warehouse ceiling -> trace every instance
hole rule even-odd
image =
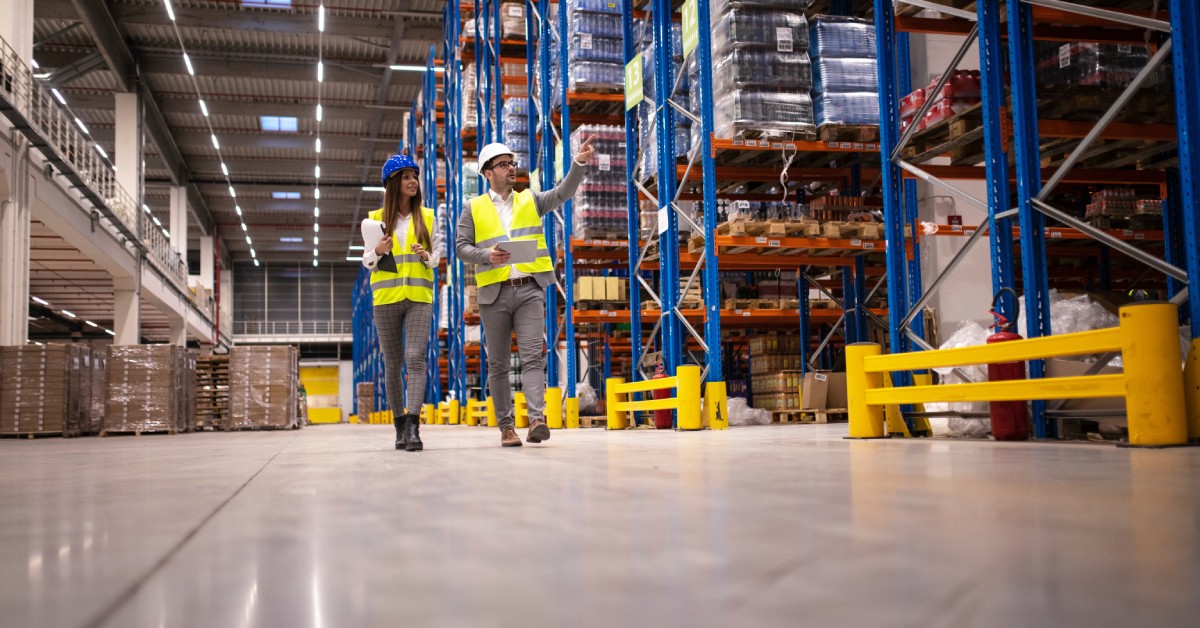
[[[35,58],[45,81],[58,90],[104,150],[114,155],[114,93],[145,90],[145,205],[169,229],[169,186],[187,184],[191,189],[190,250],[198,251],[198,232],[216,228],[222,257],[237,262],[306,262],[313,259],[345,265],[357,215],[380,204],[381,195],[361,188],[378,185],[379,165],[400,145],[404,115],[418,95],[422,73],[390,66],[424,66],[432,44],[440,51],[443,0],[324,0],[324,31],[318,30],[320,0],[170,0],[132,0],[35,0]],[[323,65],[322,81],[318,83],[318,61]]]

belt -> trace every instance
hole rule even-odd
[[[506,280],[502,282],[505,285],[516,286],[520,286],[535,282],[534,278],[531,276],[529,277],[524,277]]]

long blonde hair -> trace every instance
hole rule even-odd
[[[388,230],[394,229],[394,225],[400,214],[404,197],[400,190],[402,175],[398,173],[388,178],[385,187],[383,222]],[[416,195],[412,197],[409,202],[410,213],[414,232],[418,243],[427,250],[432,248],[431,237],[423,219],[422,200],[422,194],[419,184]]]

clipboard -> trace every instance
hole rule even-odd
[[[378,245],[387,235],[383,222],[366,218],[361,221],[360,230],[363,238],[365,250],[369,250],[373,251]],[[398,271],[393,254],[390,252],[379,257],[376,267],[379,270],[396,273]]]
[[[535,261],[537,253],[537,241],[533,240],[510,240],[501,242],[495,245],[495,248],[508,252],[510,256],[509,264],[531,263]]]

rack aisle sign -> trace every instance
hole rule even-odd
[[[696,0],[687,0],[682,7],[681,11],[682,17],[682,36],[683,54],[685,59],[697,47],[699,38],[698,27],[698,13]]]
[[[643,99],[643,75],[642,58],[638,55],[626,64],[625,71],[625,107],[627,111],[637,106]],[[558,157],[561,162],[561,148]]]

